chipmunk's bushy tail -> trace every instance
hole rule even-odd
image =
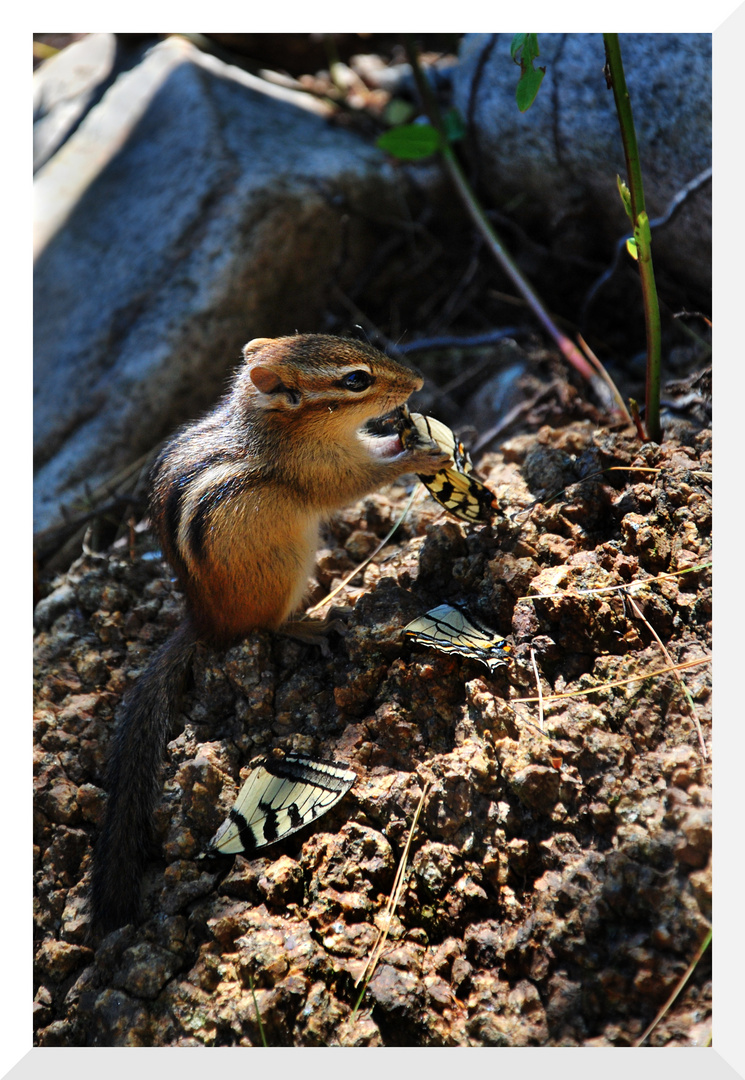
[[[125,699],[114,740],[108,768],[108,800],[103,826],[94,851],[91,891],[93,926],[106,932],[137,919],[140,913],[142,874],[150,851],[153,813],[161,788],[160,772],[167,739],[177,711],[186,676],[198,635],[188,618],[161,647]]]

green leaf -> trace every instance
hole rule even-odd
[[[637,242],[634,237],[629,237],[626,241],[626,248],[631,257],[635,260],[638,260],[638,251]]]
[[[528,110],[533,103],[537,94],[545,74],[545,68],[530,69],[522,75],[518,83],[516,90],[516,99],[519,111],[524,112]]]
[[[519,54],[524,46],[529,35],[527,34],[515,34],[513,37],[510,48],[510,53],[512,60],[516,63],[520,63]]]
[[[409,122],[415,114],[416,110],[416,106],[412,103],[399,98],[392,98],[385,107],[384,114],[384,122],[391,127]]]
[[[382,134],[376,141],[377,146],[398,159],[409,160],[425,158],[436,152],[442,145],[441,136],[433,126],[428,124],[406,124],[394,128]]]
[[[534,33],[530,34],[514,34],[510,48],[511,57],[515,63],[519,63],[523,67],[532,67],[532,65],[539,55],[538,35]]]
[[[524,50],[524,59],[527,64],[532,65],[539,55],[538,36],[534,33],[526,35],[526,40]]]
[[[450,143],[463,139],[466,134],[466,126],[460,113],[455,107],[446,112],[443,118],[446,136]]]
[[[617,173],[617,184],[620,196],[629,219],[633,222],[633,215],[630,190],[625,182],[621,178]]]
[[[545,67],[534,69],[534,64],[539,55],[538,34],[517,34],[513,36],[510,49],[511,56],[514,62],[519,64],[521,72],[516,91],[516,100],[520,111],[524,112],[533,104],[545,74]]]

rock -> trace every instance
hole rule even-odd
[[[140,942],[125,951],[120,969],[115,973],[113,981],[116,987],[136,997],[150,999],[154,999],[179,966],[178,958],[167,950],[147,942]]]
[[[268,867],[265,873],[259,880],[259,888],[269,904],[275,906],[285,908],[289,903],[303,901],[303,880],[302,869],[299,864],[284,854]]]
[[[606,89],[603,71],[605,60],[602,34],[539,34],[540,55],[537,64],[546,67],[546,76],[534,104],[522,114],[514,101],[518,72],[510,57],[511,34],[468,34],[460,45],[460,64],[454,74],[454,101],[466,121],[472,141],[471,150],[481,188],[487,192],[495,208],[516,200],[508,215],[555,251],[611,262],[616,241],[631,231],[616,187],[616,174],[626,177],[624,154],[612,91]],[[651,219],[663,214],[675,194],[711,165],[711,34],[620,34],[620,43],[639,146],[647,208]],[[654,267],[691,290],[700,303],[711,307],[711,184],[706,182],[693,194],[668,225],[653,234]]]
[[[57,617],[75,605],[75,593],[70,583],[64,582],[50,593],[35,606],[34,613],[34,621],[36,629],[48,629]]]
[[[281,89],[200,52],[182,39],[169,38],[148,51],[139,65],[119,77],[60,150],[38,171],[35,182],[35,529],[46,529],[61,521],[60,506],[93,489],[146,452],[181,421],[207,408],[224,388],[227,373],[239,362],[241,346],[251,338],[317,329],[328,286],[356,273],[375,239],[366,215],[387,213],[397,175],[376,148],[326,122],[324,106],[308,96]]]
[[[40,67],[34,76],[33,88],[34,108],[34,173],[38,170],[57,150],[86,113],[99,88],[112,73],[116,48],[116,36],[110,33],[90,34],[62,49]]]
[[[73,971],[80,967],[92,958],[93,952],[90,948],[61,941],[51,940],[45,942],[38,951],[35,960],[39,970],[47,976],[49,980],[55,983],[59,983]]]
[[[88,111],[98,103],[119,74],[140,61],[145,43],[155,41],[155,35],[135,35],[102,33],[84,34],[68,45],[61,45],[60,51],[49,59],[35,72],[33,85],[34,101],[34,173],[43,166],[59,149],[82,121]]]
[[[368,991],[371,998],[379,1008],[390,1019],[408,1018],[420,1008],[424,998],[424,988],[422,982],[413,972],[399,970],[387,963],[381,963],[377,968],[369,984]]]

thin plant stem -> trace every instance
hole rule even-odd
[[[541,324],[554,341],[568,362],[586,379],[592,383],[602,382],[578,347],[556,326],[533,288],[517,267],[492,226],[469,184],[448,139],[438,104],[419,63],[416,47],[409,35],[405,35],[405,45],[423,105],[431,122],[441,136],[440,152],[448,172],[472,219],[481,233],[489,249],[523,297]]]
[[[707,752],[704,738],[700,723],[696,713],[692,697],[678,671],[672,668],[686,700],[698,738],[702,757],[707,760]],[[674,665],[672,657],[657,633],[644,615],[641,609],[629,592],[627,598],[633,612],[647,627],[657,642],[669,664]]]
[[[530,657],[538,693],[539,724],[541,733],[544,733],[544,723],[543,696],[541,684],[535,656],[535,650],[531,648],[530,653]]]
[[[321,600],[304,612],[300,618],[304,619],[322,609],[343,589],[358,575],[362,573],[377,554],[383,549],[404,520],[410,509],[419,490],[424,486],[420,483],[415,485],[403,510],[389,531],[376,547],[361,563],[354,567],[340,583]]]
[[[261,1040],[263,1047],[267,1048],[268,1046],[265,1032],[261,1017],[259,1008],[252,977],[249,973],[249,985],[255,1011],[256,1018]]]
[[[618,34],[603,34],[608,72],[614,96],[625,156],[631,205],[632,223],[636,242],[645,316],[647,349],[646,428],[650,439],[657,442],[661,441],[660,414],[661,329],[659,306],[651,254],[651,231],[645,205],[641,167],[630,98],[625,79]]]
[[[352,1012],[350,1022],[354,1023],[359,1008],[378,963],[391,927],[392,918],[401,896],[403,890],[410,849],[417,823],[427,795],[430,789],[429,779],[423,787],[408,834],[404,849],[399,863],[393,885],[383,917],[383,928],[379,932],[374,948],[362,973],[355,982],[355,986],[363,985]]]
[[[511,704],[538,702],[542,700],[544,705],[558,701],[578,697],[586,696],[613,688],[629,685],[636,682],[643,681],[674,671],[679,671],[711,663],[710,656],[683,662],[626,678],[602,683],[594,687],[587,688],[539,697],[535,696],[529,696],[512,699]]]
[[[450,175],[472,219],[480,230],[489,249],[522,295],[535,316],[554,341],[567,360],[586,379],[592,383],[597,379],[596,374],[579,349],[554,323],[534,289],[523,275],[508,253],[476,198],[450,145],[446,142],[441,148],[442,157]]]
[[[713,933],[710,928],[691,963],[671,995],[662,1007],[652,1022],[642,1035],[634,1042],[633,1047],[639,1047],[645,1041],[672,1005],[690,978],[699,962],[711,943]],[[711,1038],[711,1034],[706,1044],[707,1046]]]

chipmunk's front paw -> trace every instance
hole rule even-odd
[[[324,618],[317,619],[303,618],[292,619],[287,621],[279,628],[279,632],[302,642],[316,645],[320,648],[322,656],[331,657],[331,651],[326,637],[330,631],[335,631],[343,636],[347,628],[344,618],[350,614],[352,609],[348,607],[340,608],[333,605]]]
[[[422,475],[431,475],[443,469],[452,468],[454,464],[453,458],[439,447],[436,443],[432,442],[431,446],[419,446],[407,452],[406,462],[409,471]]]

